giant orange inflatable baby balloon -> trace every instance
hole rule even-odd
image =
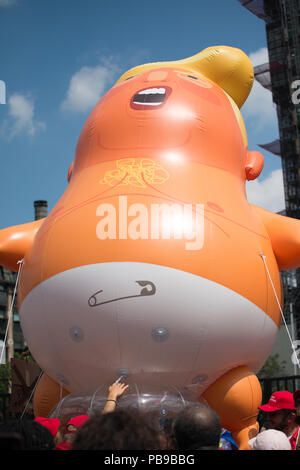
[[[69,169],[69,185],[49,216],[43,220],[2,230],[0,234],[1,250],[0,263],[12,270],[18,270],[18,261],[23,260],[19,285],[18,298],[22,329],[31,352],[45,373],[36,391],[35,407],[40,415],[46,391],[50,397],[62,384],[67,394],[95,389],[102,383],[109,384],[122,374],[128,375],[127,383],[171,385],[179,389],[191,386],[217,411],[225,428],[231,430],[241,449],[247,448],[248,439],[257,432],[256,418],[261,399],[261,389],[255,374],[271,352],[281,321],[279,304],[282,300],[279,270],[300,267],[300,222],[253,206],[246,200],[245,181],[255,179],[263,168],[261,153],[248,151],[246,133],[240,109],[253,86],[253,67],[247,56],[239,49],[222,46],[209,48],[185,60],[143,65],[127,71],[96,105],[85,123],[78,142],[74,162]]]

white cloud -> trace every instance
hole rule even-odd
[[[33,101],[30,97],[19,93],[15,93],[10,96],[8,100],[8,114],[9,116],[2,128],[2,134],[4,134],[10,139],[21,133],[24,133],[30,136],[34,136],[38,130],[46,128],[45,123],[44,123],[35,119],[35,109]]]
[[[263,47],[254,52],[249,54],[249,57],[254,67],[258,65],[261,65],[269,62],[269,58],[268,51],[267,47]]]
[[[277,128],[277,118],[276,107],[272,99],[272,92],[266,89],[256,80],[254,80],[253,86],[249,96],[242,108],[243,116],[250,121],[246,124],[251,127],[254,132],[260,132],[271,126],[275,129],[274,123]],[[268,52],[268,48],[262,48],[248,55],[254,66],[264,64],[269,62]]]
[[[273,212],[278,212],[284,210],[285,208],[284,188],[283,183],[283,174],[281,169],[276,169],[269,174],[264,180],[258,180],[250,181],[246,183],[246,188],[247,198],[249,202]]]
[[[63,111],[80,112],[86,112],[92,109],[115,78],[116,73],[119,72],[118,66],[112,63],[112,60],[106,60],[103,64],[92,67],[84,66],[73,75],[70,81],[66,97],[61,106]]]
[[[0,7],[8,7],[13,5],[16,4],[16,0],[0,0]]]

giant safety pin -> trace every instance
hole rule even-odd
[[[139,294],[126,296],[121,297],[113,299],[103,301],[101,298],[101,293],[102,295],[103,290],[100,290],[93,294],[88,300],[88,304],[90,307],[94,307],[121,300],[125,299],[141,297],[154,295],[156,292],[156,287],[154,283],[150,281],[134,281],[138,284],[142,287],[143,287],[140,292]]]

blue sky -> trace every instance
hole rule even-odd
[[[67,170],[73,159],[76,143],[82,127],[90,111],[103,94],[111,87],[120,75],[133,66],[149,62],[182,59],[213,45],[225,45],[238,47],[248,54],[255,64],[267,62],[265,23],[246,10],[237,0],[159,0],[133,0],[108,2],[103,0],[0,0],[0,42],[1,46],[0,77],[6,84],[6,104],[0,104],[0,148],[1,170],[0,201],[0,228],[28,222],[34,219],[33,200],[43,199],[48,201],[49,211],[53,208],[67,186]],[[248,200],[274,211],[284,209],[282,182],[281,159],[257,146],[276,139],[278,135],[276,112],[269,92],[256,83],[242,111],[248,132],[249,150],[260,150],[265,158],[265,167],[259,179],[247,186]]]

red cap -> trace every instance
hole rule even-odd
[[[271,396],[268,403],[267,404],[260,407],[258,408],[261,410],[267,412],[271,412],[278,411],[284,409],[288,409],[293,410],[297,409],[295,407],[294,398],[292,393],[287,391],[277,391],[279,392],[274,392]]]
[[[55,418],[50,418],[38,417],[33,420],[36,422],[37,422],[47,428],[52,434],[54,437],[57,433],[58,429],[60,425],[60,420]]]
[[[89,418],[89,416],[87,415],[79,415],[74,417],[67,423],[66,427],[67,429],[69,425],[71,425],[77,428],[81,427]]]
[[[66,441],[62,442],[56,446],[55,450],[72,450],[72,444],[69,442],[64,442]]]

